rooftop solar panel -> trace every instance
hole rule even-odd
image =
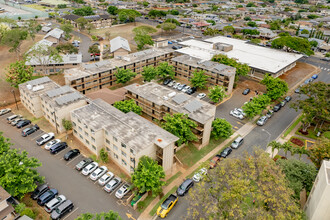
[[[33,86],[41,84],[52,81],[47,77],[43,77],[41,78],[37,78],[39,79],[32,80],[27,83],[32,86]]]
[[[62,105],[67,104],[71,102],[73,102],[83,97],[82,96],[80,93],[76,92],[75,93],[71,93],[63,96],[61,96],[55,99],[55,100],[58,105]]]
[[[201,108],[203,105],[199,102],[200,101],[194,100],[190,102],[185,105],[184,108],[187,110],[191,113],[192,113],[197,110]]]
[[[62,95],[66,93],[74,91],[70,88],[70,87],[66,85],[67,86],[63,86],[59,88],[48,91],[45,93],[51,98],[57,96]]]
[[[180,104],[184,102],[189,99],[189,96],[184,94],[177,94],[177,95],[173,97],[173,101],[174,101],[178,104]]]

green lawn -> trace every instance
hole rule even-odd
[[[178,186],[174,186],[167,194],[163,196],[160,200],[153,208],[149,213],[150,216],[154,216],[155,215],[158,208],[165,200],[168,196],[176,191],[177,187]]]
[[[33,75],[31,79],[32,80],[37,79],[45,76],[35,75]]]
[[[153,195],[148,195],[144,201],[143,200],[144,204],[144,205],[142,209],[138,209],[137,208],[138,212],[142,213],[145,209],[145,208],[149,206],[149,204],[156,198],[151,196]]]
[[[302,119],[303,117],[303,115],[301,115],[288,129],[284,132],[283,136],[286,137],[297,125]]]
[[[329,139],[330,139],[330,131],[328,131],[324,133],[324,136]]]
[[[178,158],[185,166],[190,167],[193,165],[211,151],[224,141],[225,139],[222,138],[218,140],[216,140],[213,138],[211,138],[209,144],[201,149],[202,150],[199,150],[191,143],[185,146],[176,153],[176,155]]]
[[[178,171],[178,172],[166,181],[165,186],[167,186],[172,182],[183,173],[180,171]]]
[[[47,9],[52,9],[52,8],[44,6],[43,6],[36,4],[28,4],[26,5],[22,5],[26,7],[27,7],[41,11],[45,11]]]
[[[306,137],[313,139],[317,139],[318,137],[316,136],[317,132],[314,131],[314,127],[311,127],[307,129],[308,133],[309,134],[305,135],[299,132],[300,129],[302,129],[302,125],[295,133],[296,134]]]

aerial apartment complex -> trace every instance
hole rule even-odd
[[[145,115],[152,120],[156,119],[162,121],[166,113],[172,114],[177,113],[182,113],[187,114],[189,118],[195,122],[198,126],[193,131],[199,140],[195,143],[199,149],[210,143],[209,142],[212,125],[212,121],[214,120],[216,107],[206,102],[181,92],[176,92],[164,86],[154,83],[147,83],[143,85],[134,84],[124,87],[127,90],[126,99],[134,99],[137,104],[142,108]]]
[[[132,112],[124,113],[100,99],[96,99],[87,105],[71,111],[71,118],[73,125],[73,135],[93,152],[97,155],[102,148],[106,148],[107,151],[112,160],[121,167],[129,174],[133,172],[137,165],[141,156],[146,155],[158,161],[159,164],[163,166],[165,172],[171,171],[173,164],[175,143],[179,138],[140,116]]]

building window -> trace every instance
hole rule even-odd
[[[108,152],[112,152],[111,151],[107,146],[106,149]]]
[[[106,140],[106,143],[109,144],[110,144],[110,142],[107,138]]]
[[[131,165],[130,167],[130,172],[133,173],[134,171],[134,169]]]
[[[91,138],[94,143],[95,141],[95,140],[92,136]]]
[[[135,151],[131,148],[130,150],[131,154],[135,155]]]
[[[118,141],[116,137],[113,137],[113,139],[116,143]]]
[[[85,132],[85,135],[88,137],[89,136],[87,132]]]
[[[108,133],[109,132],[105,131],[105,134],[108,135]]]
[[[113,145],[114,150],[118,151],[118,147],[115,145]]]
[[[118,159],[118,155],[114,153],[114,157],[117,159]]]
[[[86,139],[85,140],[87,144],[89,144],[91,143]]]
[[[92,129],[89,130],[93,133],[96,132]]]
[[[76,124],[75,121],[74,123],[73,121],[72,124],[75,128]]]
[[[135,162],[135,158],[132,158],[131,156],[130,160],[131,162]]]
[[[78,118],[78,123],[82,123],[81,122]]]
[[[78,127],[81,132],[82,130],[82,128],[80,127]]]
[[[74,133],[77,134],[77,132],[74,128]]]
[[[123,143],[121,143],[121,146],[124,148],[126,148],[126,145]]]
[[[83,137],[80,133],[79,136],[82,140],[83,138]]]
[[[122,159],[122,164],[126,166],[127,166],[127,165],[126,161]]]
[[[126,153],[122,151],[121,152],[124,157],[126,157]]]
[[[93,144],[92,147],[95,151],[96,149],[96,148]]]

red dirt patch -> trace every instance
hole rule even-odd
[[[292,143],[296,145],[301,147],[304,146],[304,142],[301,140],[296,138],[292,138],[291,141]]]

